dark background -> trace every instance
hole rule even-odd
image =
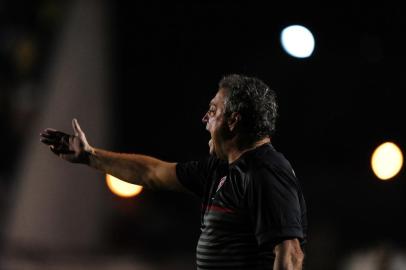
[[[180,3],[153,1],[109,1],[113,85],[115,138],[112,151],[143,153],[171,161],[184,161],[207,156],[209,134],[205,130],[201,120],[222,76],[233,73],[239,73],[259,77],[277,92],[280,109],[276,135],[272,138],[274,146],[289,159],[302,183],[308,207],[309,228],[308,261],[309,269],[322,269],[327,265],[333,269],[352,251],[384,244],[399,249],[405,249],[405,180],[404,169],[391,181],[378,181],[370,168],[370,158],[375,147],[387,140],[395,142],[404,150],[405,144],[404,112],[405,70],[404,37],[405,25],[401,7],[390,3],[364,6],[357,2],[347,5],[285,4],[225,1],[198,3]],[[35,102],[41,94],[40,84],[44,73],[52,60],[48,52],[57,39],[69,5],[63,2],[41,1],[13,1],[0,4],[0,73],[2,131],[0,137],[4,143],[1,165],[1,189],[3,208],[9,203],[6,195],[12,184],[16,160],[23,152],[25,133],[41,108]],[[140,252],[147,256],[170,256],[177,252],[189,252],[192,259],[199,228],[199,203],[193,196],[161,191],[146,191],[134,199],[112,199],[116,211],[106,230],[106,242],[112,252]],[[281,29],[292,24],[300,24],[309,28],[315,36],[316,45],[314,53],[307,59],[295,59],[285,53],[279,43]],[[21,42],[28,39],[33,45],[34,57],[28,68],[20,66],[12,55]],[[16,101],[19,96],[15,91],[28,83],[32,87],[25,103]]]

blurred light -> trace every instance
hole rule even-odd
[[[109,188],[113,193],[121,197],[126,197],[126,198],[135,196],[139,194],[142,191],[143,187],[138,185],[132,184],[119,179],[111,175],[107,174],[106,177],[106,181]]]
[[[403,163],[403,156],[401,151],[399,147],[395,144],[391,142],[386,142],[377,147],[372,155],[371,162],[372,169],[376,176],[381,180],[385,180],[389,179],[393,177],[399,172],[402,167]]]
[[[281,42],[282,46],[287,53],[294,57],[301,58],[305,58],[311,55],[313,51],[315,46],[315,42],[314,38],[312,34],[308,29],[303,26],[297,25],[293,25],[285,28],[281,33]]]

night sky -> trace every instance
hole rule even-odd
[[[217,90],[219,80],[225,75],[235,73],[258,77],[276,91],[280,107],[276,133],[272,139],[273,145],[291,162],[302,185],[308,209],[309,229],[308,258],[310,266],[323,258],[333,265],[353,250],[382,243],[405,248],[406,238],[406,182],[404,169],[391,181],[378,181],[370,168],[370,158],[375,147],[386,141],[393,141],[406,150],[404,99],[406,70],[404,65],[406,40],[401,36],[405,31],[403,8],[389,2],[365,6],[357,1],[346,5],[320,5],[305,3],[266,3],[227,1],[192,2],[178,3],[163,1],[107,1],[110,5],[111,25],[105,32],[111,34],[110,43],[113,99],[114,139],[111,150],[146,154],[169,161],[189,161],[207,156],[209,135],[201,120]],[[184,259],[193,261],[200,220],[198,199],[188,194],[145,190],[141,195],[131,200],[114,197],[112,217],[106,224],[106,243],[117,250],[159,258],[180,251],[190,253],[190,258]],[[280,44],[279,36],[283,28],[293,24],[300,24],[309,28],[315,36],[316,46],[311,57],[304,59],[293,58],[284,52]],[[30,1],[30,7],[15,18],[17,22],[25,20],[28,26],[36,4]],[[56,38],[55,29],[53,40],[41,43],[42,49],[50,47]],[[37,35],[43,39],[49,34],[45,28]],[[15,150],[5,145],[5,157]],[[13,123],[6,114],[4,120]],[[14,136],[2,134],[2,139]],[[3,78],[10,77],[3,71]]]
[[[405,177],[403,171],[391,182],[379,182],[370,169],[370,157],[375,147],[387,140],[393,141],[405,148],[403,98],[405,69],[401,65],[406,56],[400,51],[405,43],[398,34],[405,29],[397,6],[376,8],[357,5],[339,7],[271,5],[227,1],[201,4],[182,4],[147,2],[129,5],[121,3],[115,7],[114,38],[117,120],[120,124],[116,141],[118,150],[147,153],[167,160],[181,161],[203,157],[207,154],[208,136],[201,121],[210,100],[216,92],[218,82],[225,74],[238,73],[259,77],[278,93],[280,108],[280,116],[277,123],[277,132],[273,139],[273,145],[290,160],[303,186],[308,206],[310,224],[309,239],[316,242],[326,234],[341,254],[350,249],[383,241],[400,244],[406,239],[403,230],[405,226]],[[305,59],[295,59],[287,55],[280,46],[279,35],[282,28],[292,24],[301,24],[310,28],[316,38],[316,47],[312,57]],[[166,193],[163,198],[180,202],[175,205],[183,210],[190,198]],[[195,221],[187,218],[185,229]],[[145,197],[162,195],[145,194]]]

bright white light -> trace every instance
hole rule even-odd
[[[315,41],[313,35],[308,29],[303,26],[297,25],[293,25],[284,29],[281,33],[281,42],[282,46],[287,53],[294,57],[300,58],[304,58],[309,57],[312,53],[314,49],[315,45]]]
[[[391,142],[386,142],[377,147],[372,156],[371,160],[371,164],[373,171],[378,178],[382,180],[386,180],[391,178],[395,176],[399,172],[402,167],[403,163],[403,156],[401,151],[397,145]]]
[[[113,193],[121,197],[132,197],[137,195],[142,191],[143,187],[138,185],[133,184],[126,182],[108,174],[106,176],[106,181],[108,186]]]

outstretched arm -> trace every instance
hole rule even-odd
[[[73,163],[79,163],[88,165],[103,172],[132,183],[148,187],[184,191],[183,187],[176,178],[176,163],[166,162],[146,155],[118,153],[104,150],[92,147],[87,141],[85,134],[81,129],[76,119],[73,119],[72,123],[74,134],[70,135],[53,129],[45,129],[41,134],[41,142],[49,146],[51,151],[63,159]]]
[[[161,188],[180,191],[184,189],[178,181],[176,175],[176,163],[167,162],[148,156],[136,154],[117,153],[95,148],[93,148],[91,153],[89,156],[89,166],[127,181],[136,184],[152,188]]]

